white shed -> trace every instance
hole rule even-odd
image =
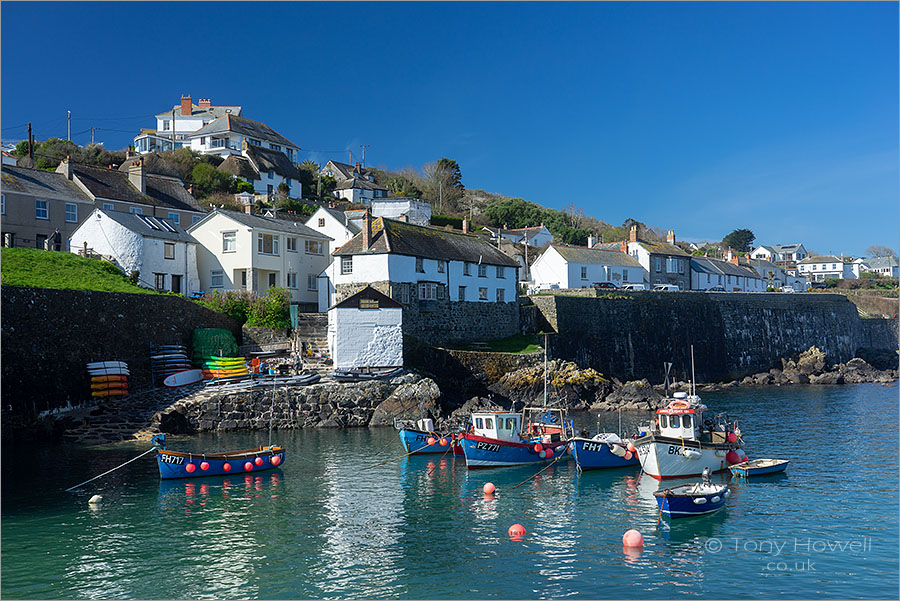
[[[370,286],[366,287],[328,309],[328,343],[335,369],[354,369],[399,367],[403,365],[402,305]]]

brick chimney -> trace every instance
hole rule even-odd
[[[128,176],[130,183],[144,195],[146,192],[146,178],[142,160],[140,159],[130,163],[128,170]]]
[[[668,230],[666,239],[667,243],[675,245],[675,237],[674,230]]]
[[[636,224],[631,226],[629,237],[629,241],[632,242],[636,242],[637,240],[638,232],[638,228]]]
[[[739,265],[739,258],[737,254],[733,250],[730,246],[727,250],[725,257],[728,262],[735,265]]]
[[[361,174],[361,164],[358,160],[355,164],[354,171],[355,173],[360,174]]]
[[[366,250],[370,247],[372,235],[372,226],[370,216],[367,210],[363,218],[362,236],[362,240],[363,250]]]
[[[199,108],[205,108],[207,109],[211,107],[211,100],[207,98],[208,99],[200,99],[198,100],[198,104]]]
[[[465,216],[462,221],[462,229],[463,233],[469,233],[469,224],[468,220]]]
[[[620,249],[622,253],[628,254],[628,244],[624,239],[620,244]]]
[[[251,199],[250,200],[244,207],[244,212],[247,214],[253,214],[253,207],[254,201],[255,200]]]
[[[190,116],[192,113],[192,100],[189,94],[187,97],[182,95],[181,100],[181,112],[182,116]]]

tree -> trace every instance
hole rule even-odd
[[[461,180],[461,171],[457,161],[441,157],[439,161],[426,164],[424,168],[425,175],[424,180],[423,199],[427,200],[437,207],[440,214],[457,211],[459,202],[463,199],[465,189]]]
[[[867,255],[873,257],[898,257],[897,252],[890,248],[884,246],[878,245],[872,245],[866,249]]]
[[[237,179],[231,174],[213,167],[210,163],[204,162],[200,162],[193,167],[192,174],[192,180],[194,193],[197,198],[203,198],[215,192],[224,193],[234,193],[237,186]]]
[[[750,252],[752,244],[756,237],[750,229],[736,229],[722,239],[722,244],[739,252]]]

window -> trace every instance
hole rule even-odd
[[[341,258],[341,275],[351,274],[353,265],[352,262],[352,256],[345,256]]]
[[[678,261],[677,259],[678,265],[678,272],[679,274],[683,274],[685,273],[685,269],[684,260],[679,259]]]
[[[155,282],[155,286],[156,290],[165,290],[165,274],[159,273],[154,273]]]
[[[206,137],[204,136],[203,135],[200,139],[201,146],[202,145],[206,145]]]
[[[671,428],[678,428],[680,427],[680,423],[679,416],[675,415],[671,415],[670,417],[669,415],[669,424]]]
[[[623,281],[627,282],[628,280],[628,270],[623,268],[623,273],[622,271],[623,277]]]
[[[15,246],[15,233],[11,232],[3,232],[3,247],[14,248]]]
[[[297,252],[297,239],[293,237],[286,237],[286,250],[290,252]],[[307,246],[308,248],[308,243]]]
[[[662,428],[667,428],[668,426],[668,417],[665,415],[660,415],[659,418],[659,423]]]
[[[479,300],[488,300],[488,289],[485,287],[480,287],[479,290]]]
[[[112,203],[106,203],[104,202],[102,206],[103,210],[115,210],[115,205]]]
[[[71,223],[77,223],[77,205],[73,203],[65,203],[65,221]]]
[[[307,281],[307,289],[311,291],[317,291],[317,283],[318,279],[316,274],[308,274]]]
[[[319,255],[323,254],[323,243],[319,241],[309,240],[305,240],[305,250],[306,254],[312,254]]]
[[[484,420],[485,428],[488,429],[492,429],[493,427],[493,422],[492,418],[485,418]]]
[[[319,218],[318,221],[318,227],[324,227],[325,225],[325,219],[323,218]]]
[[[279,275],[275,272],[272,272],[268,274],[268,285],[270,288],[278,286],[277,285],[277,275]]]
[[[269,234],[257,233],[258,247],[258,254],[276,255],[275,256],[279,255],[279,236]]]
[[[438,273],[445,273],[445,262],[441,260],[437,260],[437,269]]]
[[[661,257],[656,257],[655,260],[655,271],[657,272],[661,272],[662,270],[662,261]]]
[[[466,276],[471,276],[471,263],[467,262],[465,262],[463,268],[463,275]]]
[[[682,428],[684,428],[688,429],[692,428],[692,419],[690,415],[683,415],[682,418]]]
[[[141,215],[142,213],[142,208],[138,207],[130,207],[129,210],[130,213],[136,215]]]
[[[176,213],[168,213],[167,217],[169,221],[170,221],[175,224],[180,225],[180,215]]]
[[[464,286],[459,286],[458,289],[458,300],[461,301],[465,301],[466,299],[466,287]]]
[[[171,291],[175,293],[181,293],[181,284],[182,276],[173,274],[171,277]]]
[[[269,170],[267,173],[267,178],[270,179],[274,179],[275,172],[273,170]]]
[[[236,232],[223,232],[223,252],[236,252]]]
[[[419,257],[415,257],[415,271],[420,273],[424,273],[424,262],[423,258]]]
[[[436,300],[438,295],[438,285],[435,283],[423,282],[419,284],[419,301],[426,300]]]
[[[487,277],[487,265],[479,264],[478,267],[478,277]]]
[[[400,302],[405,304],[410,302],[410,284],[406,283],[399,284],[399,290]]]
[[[371,299],[361,298],[359,308],[362,310],[375,310],[379,309],[379,301],[376,299]]]
[[[167,242],[164,245],[164,258],[166,259],[175,260],[175,244]]]
[[[588,278],[587,271],[587,267],[583,265],[580,269],[581,276],[581,280],[587,280]]]
[[[221,270],[215,270],[211,272],[210,287],[215,288],[220,288],[224,286],[224,272]]]
[[[196,215],[193,215],[191,219],[191,223],[192,225],[198,223],[196,222],[200,221],[201,217]]]
[[[475,418],[475,424],[476,428],[482,429],[483,427],[483,423],[481,418],[479,417],[480,418]]]
[[[288,288],[293,289],[297,289],[297,274],[292,272],[287,272],[287,284]]]
[[[836,264],[832,264],[832,267],[831,265],[832,270],[836,270]]]
[[[505,279],[505,268],[502,266],[496,266],[496,277],[501,279]]]
[[[0,214],[6,214],[5,199],[5,194],[0,194]]]
[[[163,131],[168,131],[170,128],[170,121],[168,120],[163,120],[162,125],[163,123]]]
[[[47,236],[42,234],[37,234],[35,241],[35,247],[38,249],[47,249]]]
[[[36,219],[42,219],[46,220],[49,219],[48,208],[48,204],[46,200],[35,200],[35,215]]]
[[[505,290],[502,288],[498,288],[496,291],[496,301],[499,302],[505,302]]]

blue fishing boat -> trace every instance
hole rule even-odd
[[[599,433],[592,438],[576,437],[571,441],[571,446],[577,465],[581,470],[636,466],[640,466],[640,461],[636,453],[632,453],[627,450],[625,442],[617,435],[613,433]]]
[[[421,419],[414,422],[410,420],[395,420],[394,425],[398,432],[402,444],[407,453],[412,455],[429,454],[442,454],[448,451],[455,443],[454,437],[450,435],[442,435],[434,432],[433,419]]]
[[[784,472],[790,460],[766,459],[757,459],[736,464],[728,467],[734,476],[746,477],[772,474]]]
[[[522,413],[504,411],[472,412],[470,429],[459,436],[468,469],[546,463],[557,460],[566,455],[569,442],[574,433],[572,422],[567,420],[565,410],[526,407]]]
[[[217,476],[250,473],[272,469],[283,464],[285,457],[285,449],[278,445],[274,445],[239,451],[216,453],[191,453],[166,450],[165,445],[165,435],[156,435],[152,441],[156,451],[158,466],[161,479],[190,478],[204,476]]]
[[[695,516],[713,513],[723,507],[730,493],[728,486],[712,484],[709,479],[710,468],[705,468],[703,474],[703,482],[678,486],[654,492],[661,514],[665,514],[671,519]]]

